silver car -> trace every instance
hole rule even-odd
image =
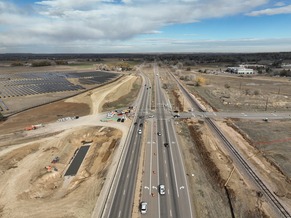
[[[160,195],[165,195],[165,186],[161,184],[160,186],[159,184],[159,191]]]
[[[147,202],[141,202],[140,204],[140,208],[141,214],[146,214],[147,212]]]

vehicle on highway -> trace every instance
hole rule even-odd
[[[142,127],[143,125],[143,123],[139,123],[141,124],[138,126]]]
[[[159,187],[159,191],[160,195],[165,195],[165,185],[160,184]]]
[[[140,128],[138,131],[139,136],[140,135],[142,134],[142,130]]]
[[[153,115],[149,115],[149,118],[153,118],[155,116]]]
[[[162,135],[161,132],[157,132],[157,135],[160,136]]]
[[[164,143],[164,146],[167,147],[169,146],[169,143],[165,142],[167,143]]]
[[[147,202],[141,202],[140,205],[140,210],[141,214],[146,214],[147,212]]]
[[[176,114],[172,117],[177,118],[181,116],[178,114]]]

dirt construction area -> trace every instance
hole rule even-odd
[[[127,96],[126,103],[133,104],[137,94],[136,89],[140,82],[139,76],[127,75],[117,81],[68,99],[38,107],[12,116],[0,124],[0,217],[52,217],[91,217],[100,193],[108,177],[112,177],[112,165],[120,155],[120,150],[124,143],[131,120],[127,119],[124,123],[108,122],[104,123],[99,120],[107,116],[102,113],[103,104],[121,100],[123,94]],[[90,145],[89,149],[78,171],[76,176],[64,176],[76,152],[86,141]],[[43,123],[44,127],[29,131],[24,130],[25,126]],[[57,122],[58,118],[76,116],[80,116],[80,119],[63,122]]]
[[[106,174],[113,155],[114,150],[118,147],[121,136],[121,132],[115,129],[98,127],[87,127],[68,132],[64,132],[52,137],[35,141],[5,154],[0,157],[0,171],[1,175],[0,186],[1,197],[0,199],[1,217],[42,217],[47,215],[53,211],[54,217],[90,217],[101,189],[106,178]],[[73,177],[63,176],[74,153],[81,145],[83,140],[92,141],[91,145],[82,165],[77,175]],[[59,162],[53,164],[52,161],[55,157],[59,157]]]

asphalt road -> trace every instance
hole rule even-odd
[[[235,118],[246,119],[261,120],[267,118],[270,120],[286,119],[290,119],[291,121],[291,112],[200,112],[196,111],[192,110],[194,111],[188,112],[180,113],[181,118],[203,117],[216,118]]]
[[[178,141],[173,126],[173,121],[167,107],[168,101],[165,97],[161,88],[159,76],[156,76],[155,81],[156,117],[149,119],[148,126],[148,134],[146,140],[145,158],[144,165],[142,200],[148,202],[148,212],[142,217],[193,217],[191,203],[186,176]],[[161,184],[165,185],[166,191],[165,195],[159,195],[159,185]],[[159,75],[158,69],[155,65],[154,72]],[[164,143],[168,143],[168,147],[164,147]],[[158,136],[157,132],[161,132],[161,136]]]
[[[73,159],[69,167],[64,176],[72,176],[76,175],[86,155],[88,150],[89,150],[90,146],[88,145],[86,146],[81,146],[77,153]]]
[[[121,171],[118,173],[118,177],[114,185],[112,195],[112,201],[107,203],[111,204],[108,211],[105,211],[102,217],[114,217],[116,218],[131,217],[133,206],[134,193],[136,184],[137,172],[140,154],[141,152],[141,144],[143,133],[144,122],[145,114],[148,110],[149,101],[148,100],[148,96],[149,90],[145,88],[148,87],[148,79],[144,87],[145,87],[142,91],[142,96],[139,109],[137,113],[136,123],[133,128],[132,135],[129,135],[130,139],[129,144],[124,146],[127,146],[126,154],[124,157],[122,165],[120,168]],[[140,129],[142,132],[140,135],[138,132]]]

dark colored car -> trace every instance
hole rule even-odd
[[[169,143],[165,142],[167,143],[164,143],[164,146],[167,147],[169,146]]]

